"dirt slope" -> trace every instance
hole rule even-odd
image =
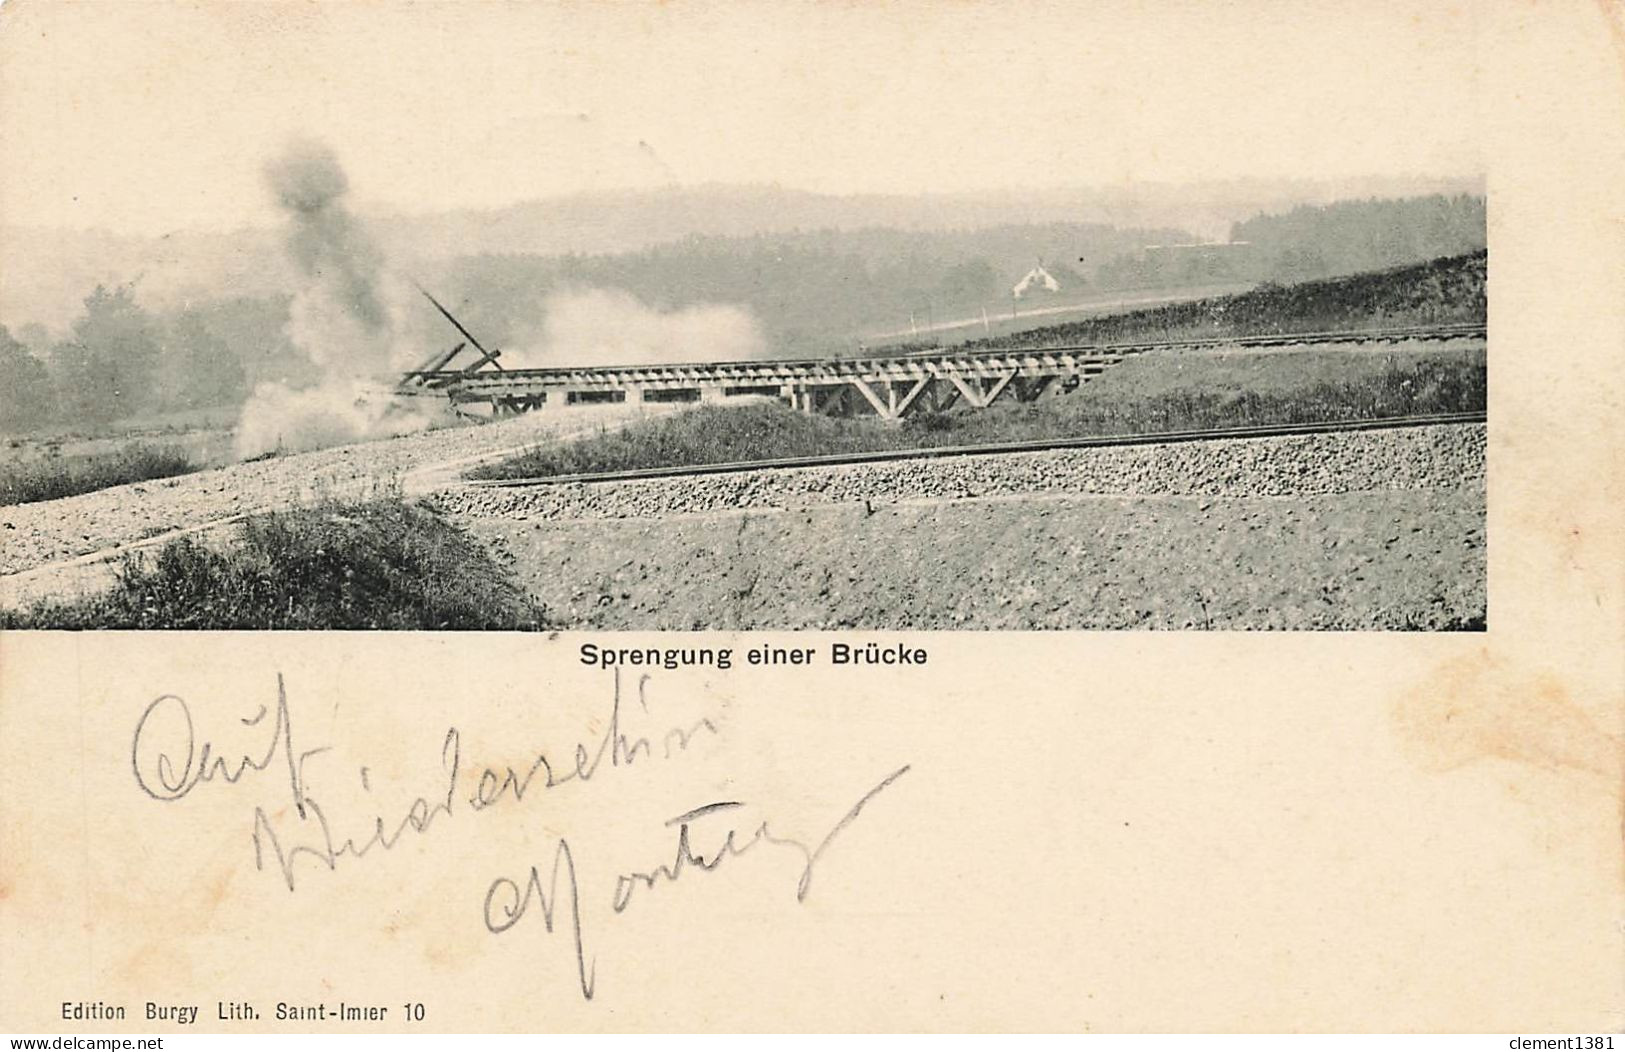
[[[1241,628],[1433,629],[1481,624],[1485,611],[1484,501],[1481,487],[1388,490],[1295,497],[1091,496],[1045,493],[1013,497],[915,501],[867,509],[862,503],[688,515],[664,519],[545,521],[490,518],[464,520],[552,615],[582,629],[767,629],[822,628],[1026,629]]]

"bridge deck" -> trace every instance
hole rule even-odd
[[[455,402],[490,402],[495,409],[519,411],[565,401],[714,401],[741,394],[767,394],[785,398],[796,408],[839,415],[871,411],[891,419],[927,409],[943,411],[961,400],[973,409],[985,407],[1007,392],[1023,400],[1036,399],[1058,379],[1065,385],[1084,382],[1134,354],[1157,349],[1226,346],[1263,347],[1296,344],[1338,344],[1484,337],[1485,326],[1478,324],[1346,332],[1298,333],[1169,341],[984,350],[941,349],[904,354],[807,359],[777,359],[475,371],[427,370],[404,373],[403,385],[418,392],[443,394]]]

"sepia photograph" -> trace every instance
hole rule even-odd
[[[1179,5],[1075,16],[1051,39],[1035,29],[1061,12],[982,2],[936,13],[919,31],[880,6],[705,4],[669,11],[629,6],[81,5],[23,3],[7,13],[38,36],[7,50],[0,197],[0,434],[0,623],[11,629],[892,630],[1116,629],[1483,630],[1486,625],[1488,215],[1470,15],[1453,9]],[[399,65],[410,82],[377,91]]]
[[[13,1048],[164,1050],[300,1041],[437,1049],[454,1033],[517,1049],[576,1035],[887,1033],[1051,1036],[1118,1048],[1152,1032],[1198,1046],[1348,1048],[1342,1035],[1475,1052],[1607,1052],[1625,1029],[1625,516],[1625,8],[1620,0],[0,0],[0,1026]]]

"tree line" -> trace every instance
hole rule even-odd
[[[24,326],[15,333],[0,325],[0,431],[25,431],[52,424],[93,425],[146,415],[241,404],[256,382],[272,379],[299,384],[313,378],[311,366],[284,336],[288,299],[223,299],[158,314],[139,305],[132,285],[97,286],[84,301],[82,310],[65,337],[54,339],[37,325]]]
[[[1099,224],[1051,223],[943,231],[829,230],[738,237],[694,236],[637,251],[593,256],[486,255],[461,258],[448,269],[446,282],[474,320],[498,342],[525,338],[532,320],[542,317],[549,291],[570,285],[625,289],[656,308],[672,309],[710,301],[750,307],[778,352],[809,355],[842,348],[865,334],[975,317],[983,310],[996,317],[1016,309],[1011,288],[1037,262],[1056,278],[1065,298],[1267,283],[1285,284],[1382,269],[1477,251],[1486,247],[1485,199],[1469,195],[1430,195],[1416,198],[1348,201],[1262,215],[1232,225],[1229,243],[1202,244],[1188,232],[1170,229],[1121,229]]]

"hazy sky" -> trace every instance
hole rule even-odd
[[[821,191],[933,191],[1225,178],[1480,174],[1474,5],[1446,2],[1049,3],[1042,0],[857,3],[714,2],[519,4],[10,2],[0,9],[0,221],[148,232],[272,222],[260,167],[291,135],[317,136],[339,152],[362,205],[413,211],[489,206],[589,188],[766,181]]]

